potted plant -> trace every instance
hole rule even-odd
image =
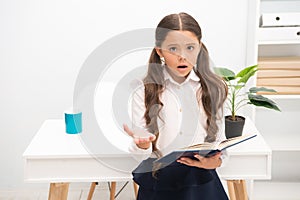
[[[228,85],[228,100],[226,103],[226,107],[230,110],[231,115],[225,116],[225,133],[227,138],[230,138],[242,135],[242,133],[245,121],[245,117],[236,114],[240,108],[244,106],[249,104],[275,110],[280,111],[279,107],[277,106],[275,102],[264,96],[256,93],[260,92],[264,92],[273,93],[277,91],[263,87],[252,87],[248,90],[246,90],[246,85],[249,79],[254,76],[257,71],[257,65],[253,65],[245,68],[236,74],[232,71],[227,68],[220,67],[214,68],[215,73],[222,77]]]

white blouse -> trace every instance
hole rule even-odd
[[[177,148],[204,142],[206,135],[206,121],[207,117],[203,108],[201,101],[198,103],[196,96],[197,91],[201,88],[200,80],[193,70],[191,72],[184,82],[180,84],[174,81],[165,68],[164,67],[165,89],[161,95],[160,99],[163,104],[162,108],[157,119],[159,130],[159,135],[156,144],[157,149],[164,155]],[[146,122],[144,118],[145,108],[144,97],[144,86],[141,80],[141,83],[132,96],[132,120],[133,126],[146,127]],[[147,149],[139,149],[133,141],[129,149],[132,154],[144,155],[139,158],[144,159],[150,156],[152,152],[152,145]],[[224,132],[224,117],[219,115],[219,119],[217,122],[219,129],[217,136],[216,142],[218,142],[226,139]]]

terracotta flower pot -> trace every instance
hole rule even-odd
[[[236,116],[236,121],[233,121],[231,117],[232,116],[225,116],[225,134],[227,139],[235,137],[240,136],[242,135],[243,129],[245,122],[245,118],[241,116]]]

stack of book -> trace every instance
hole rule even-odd
[[[259,87],[266,87],[274,89],[277,91],[277,94],[300,94],[300,57],[260,57],[258,61],[257,85]]]

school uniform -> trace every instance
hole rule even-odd
[[[129,150],[136,158],[141,160],[141,163],[133,172],[134,181],[139,185],[138,200],[161,200],[165,199],[180,200],[224,200],[228,199],[220,180],[215,170],[208,170],[200,168],[188,166],[175,161],[157,170],[155,176],[152,175],[153,167],[153,161],[156,159],[153,153],[151,147],[145,150],[138,148],[133,141]],[[192,71],[183,83],[180,84],[174,81],[164,67],[165,89],[160,98],[164,106],[160,111],[157,123],[159,128],[159,137],[157,138],[156,147],[163,156],[175,149],[182,147],[199,143],[203,143],[206,136],[206,121],[207,117],[203,108],[201,101],[198,103],[196,95],[197,91],[202,89],[197,75]],[[145,110],[144,97],[144,87],[142,83],[134,93],[132,99],[132,121],[134,126],[146,127],[146,123],[144,117]],[[219,131],[217,134],[217,141],[221,141],[225,139],[223,121],[223,117],[219,116],[217,123],[219,127]],[[226,159],[226,151],[222,156],[222,160]]]

